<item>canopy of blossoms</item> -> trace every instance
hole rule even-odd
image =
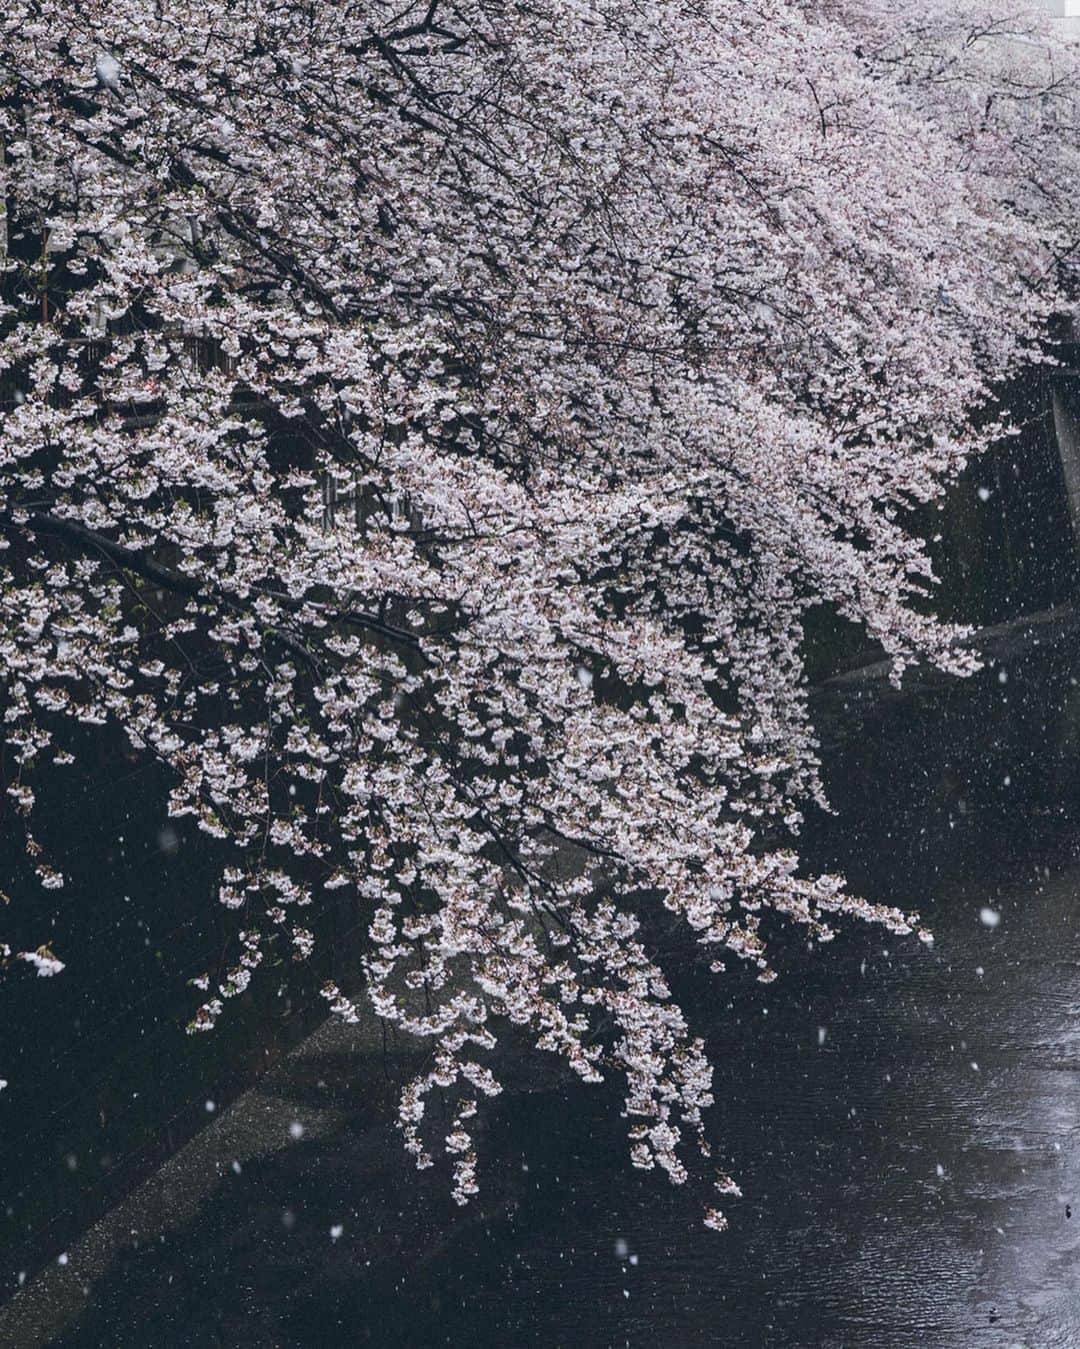
[[[430,1066],[405,1089],[399,1122],[419,1166],[446,1155],[460,1202],[476,1190],[471,1116],[499,1088],[491,1051],[511,1031],[587,1080],[622,1080],[633,1164],[685,1179],[688,1143],[703,1146],[712,1070],[645,939],[654,912],[677,919],[718,971],[733,959],[772,979],[762,920],[770,910],[823,941],[846,914],[910,931],[916,918],[848,895],[837,876],[805,877],[790,844],[806,804],[821,797],[801,653],[805,613],[823,603],[866,628],[901,671],[918,659],[965,671],[955,633],[927,616],[932,569],[910,523],[998,431],[986,402],[993,386],[1036,352],[1072,255],[1075,118],[1071,53],[987,6],[861,0],[421,0],[10,0],[0,18],[0,129],[5,216],[0,301],[0,673],[5,783],[43,887],[62,887],[64,863],[34,840],[35,786],[107,723],[170,773],[169,812],[192,817],[230,853],[217,898],[236,915],[235,951],[226,968],[205,972],[193,1029],[208,1029],[275,951],[306,959],[327,890],[345,891],[371,936],[354,988],[323,990],[336,1013],[356,1017],[358,1000],[430,1045]],[[425,1107],[434,1088],[446,1093],[452,1124],[429,1127]],[[60,962],[45,948],[6,954],[50,973]]]

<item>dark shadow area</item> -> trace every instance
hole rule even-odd
[[[130,1249],[96,1291],[86,1315],[59,1343],[67,1349],[113,1346],[464,1346],[854,1346],[885,1349],[1070,1344],[1080,1317],[1080,1228],[1064,1207],[1080,1198],[1080,1029],[1080,940],[1074,898],[1080,883],[1080,661],[1070,625],[1044,626],[1038,643],[1002,638],[987,670],[964,684],[915,686],[914,697],[875,700],[873,676],[850,679],[823,695],[822,714],[834,732],[826,773],[840,815],[817,823],[805,851],[816,865],[842,865],[863,894],[922,909],[936,931],[934,947],[859,926],[814,952],[794,936],[780,941],[782,980],[766,989],[732,976],[717,981],[683,957],[675,991],[707,1038],[718,1077],[709,1133],[746,1194],[728,1207],[732,1230],[719,1237],[702,1228],[696,1196],[632,1169],[610,1095],[521,1074],[488,1114],[480,1138],[482,1197],[466,1210],[451,1205],[444,1174],[413,1171],[387,1118],[391,1085],[342,1061],[307,1065],[296,1084],[297,1102],[318,1103],[330,1091],[349,1119],[343,1131],[247,1165],[225,1182],[192,1224]]]

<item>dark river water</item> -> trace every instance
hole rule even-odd
[[[699,1200],[629,1166],[619,1119],[602,1093],[523,1072],[489,1117],[482,1140],[481,1199],[461,1213],[447,1200],[444,1177],[411,1171],[385,1118],[391,1089],[379,1059],[331,1052],[310,1055],[284,1088],[297,1111],[332,1106],[338,1126],[224,1173],[193,1217],[150,1216],[93,1289],[86,1313],[55,1342],[71,1349],[170,1346],[576,1346],[847,1346],[870,1349],[1080,1346],[1080,631],[1074,621],[1039,628],[1039,645],[1005,636],[990,647],[994,663],[972,682],[944,689],[932,680],[893,700],[867,679],[838,681],[819,699],[835,818],[815,825],[805,851],[816,864],[841,866],[864,895],[921,909],[937,938],[931,948],[862,927],[813,952],[792,938],[782,945],[782,979],[767,988],[684,969],[674,980],[718,1067],[710,1134],[744,1190],[721,1237],[701,1228]]]

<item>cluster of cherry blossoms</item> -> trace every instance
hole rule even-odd
[[[824,941],[851,915],[908,933],[916,917],[848,895],[837,876],[805,877],[790,844],[807,801],[822,801],[802,656],[804,615],[821,604],[864,626],[901,672],[920,659],[963,673],[971,661],[927,611],[933,571],[911,522],[999,430],[990,402],[993,384],[1037,353],[1076,241],[1063,183],[1075,138],[1072,54],[978,6],[862,0],[545,0],[519,5],[261,0],[11,0],[0,20],[0,171],[6,207],[0,282],[0,653],[5,790],[44,888],[63,886],[63,857],[47,857],[33,834],[35,783],[108,726],[170,775],[169,814],[189,818],[230,853],[216,899],[237,918],[234,954],[222,969],[201,974],[193,1029],[208,1029],[276,953],[311,958],[328,892],[342,892],[370,933],[354,988],[323,990],[334,1013],[357,1018],[360,1004],[431,1046],[430,1065],[403,1092],[399,1123],[419,1167],[447,1158],[461,1203],[477,1189],[472,1118],[501,1088],[492,1051],[511,1032],[588,1082],[622,1079],[632,1164],[686,1179],[688,1143],[706,1152],[712,1069],[648,944],[657,914],[678,921],[719,973],[731,959],[771,980],[764,919],[774,913]],[[449,1131],[426,1118],[434,1090],[449,1102]],[[45,947],[22,957],[48,974],[58,962]]]

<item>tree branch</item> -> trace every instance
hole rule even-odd
[[[25,528],[38,535],[58,537],[85,553],[97,553],[106,557],[121,569],[135,574],[170,592],[192,598],[203,597],[236,607],[243,607],[240,599],[213,583],[194,577],[159,563],[147,550],[128,547],[78,522],[48,513],[33,513],[23,523],[7,518],[6,525]],[[353,610],[334,610],[318,605],[334,620],[372,633],[416,651],[421,650],[420,638],[414,633],[363,611]],[[271,591],[260,591],[291,612],[297,612],[311,602]]]

